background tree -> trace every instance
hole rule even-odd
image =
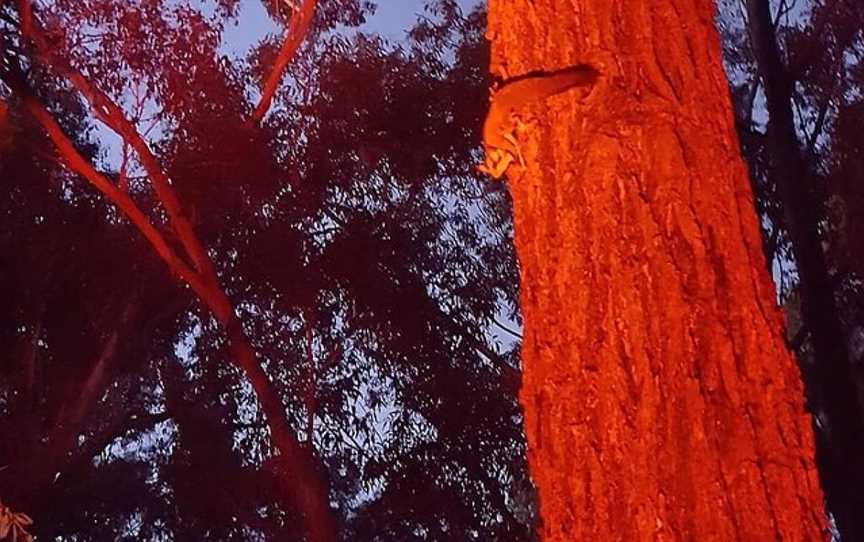
[[[789,318],[789,343],[796,348],[806,383],[809,407],[814,415],[819,465],[829,509],[844,540],[860,539],[862,495],[862,447],[863,437],[859,337],[862,299],[858,250],[851,250],[859,230],[855,217],[861,215],[860,178],[854,165],[862,154],[856,143],[858,128],[850,130],[862,82],[860,64],[862,11],[856,2],[806,2],[795,4],[748,1],[744,13],[736,3],[721,3],[726,58],[732,81],[743,153],[750,166],[768,258]]]
[[[583,104],[572,92],[535,105],[536,125],[523,136],[522,149],[527,168],[510,167],[509,185],[514,201],[516,244],[521,264],[522,306],[525,323],[523,399],[531,472],[539,490],[543,540],[684,538],[689,539],[820,539],[824,532],[809,424],[803,410],[800,378],[784,344],[758,236],[751,194],[735,137],[711,2],[658,1],[639,6],[590,1],[531,4],[502,0],[489,2],[493,73],[505,78],[592,62],[601,73],[601,83]]]

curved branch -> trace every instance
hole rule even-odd
[[[23,100],[27,109],[42,126],[59,151],[61,161],[71,170],[85,179],[117,207],[144,236],[168,267],[195,290],[203,289],[203,284],[200,279],[186,263],[170,248],[162,235],[136,205],[129,195],[114,185],[103,175],[96,170],[78,151],[48,110],[31,94],[22,92]]]
[[[102,193],[123,212],[153,246],[157,253],[180,278],[189,285],[203,304],[211,311],[222,326],[226,329],[234,363],[243,371],[253,387],[267,419],[273,442],[280,455],[277,459],[280,489],[284,494],[291,495],[298,505],[306,514],[306,528],[312,542],[335,542],[335,526],[329,507],[329,499],[325,481],[317,474],[312,457],[303,450],[286,419],[283,405],[258,361],[226,294],[212,281],[205,281],[174,254],[161,235],[138,208],[127,194],[112,184],[94,168],[77,150],[44,106],[32,96],[24,96],[28,109],[42,125],[60,152],[63,162],[75,172],[82,176]]]
[[[312,20],[318,0],[305,0],[300,8],[292,16],[281,47],[273,67],[262,90],[262,95],[248,122],[252,125],[258,124],[269,109],[273,96],[280,82],[285,69],[294,56],[308,30]]]
[[[22,36],[33,43],[37,59],[61,73],[82,93],[94,114],[135,150],[169,218],[169,223],[194,265],[195,270],[189,268],[172,250],[127,194],[109,182],[80,155],[46,109],[31,94],[27,106],[46,129],[69,167],[84,177],[119,207],[155,248],[160,257],[193,289],[199,299],[225,329],[232,354],[232,361],[247,375],[267,418],[273,442],[280,455],[274,461],[278,467],[278,482],[285,495],[290,495],[305,515],[304,521],[309,540],[315,542],[330,542],[336,540],[336,526],[330,510],[326,479],[317,472],[311,453],[304,452],[286,418],[284,405],[263,370],[226,293],[219,284],[215,267],[185,215],[167,176],[143,138],[116,103],[70,64],[54,55],[42,37],[29,0],[19,0]],[[297,23],[291,25],[277,65],[284,67],[299,43],[313,13],[316,0],[306,0]]]
[[[524,339],[523,338],[522,334],[519,333],[507,327],[498,321],[496,318],[492,317],[492,321],[500,328],[514,337],[520,340]]]
[[[85,97],[94,115],[116,133],[136,151],[141,164],[147,172],[157,196],[168,216],[171,226],[195,267],[206,276],[215,274],[212,263],[193,230],[191,223],[183,212],[181,204],[156,158],[133,124],[128,120],[120,107],[106,94],[93,84],[79,71],[52,52],[52,48],[40,33],[41,29],[32,12],[30,0],[19,0],[22,36],[34,44],[34,52],[40,61],[54,69],[69,80],[78,91]]]

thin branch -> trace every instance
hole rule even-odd
[[[300,8],[293,13],[282,44],[277,56],[273,67],[263,87],[261,97],[247,124],[254,125],[260,123],[269,108],[276,90],[280,82],[285,69],[294,56],[306,34],[312,21],[317,2],[317,0],[305,0]]]
[[[117,186],[123,191],[128,193],[129,185],[128,169],[129,151],[129,146],[124,140],[122,152],[122,159],[118,175]]]
[[[521,340],[524,337],[519,333],[510,329],[499,322],[496,318],[492,317],[493,322],[500,328],[515,337]]]
[[[35,47],[35,53],[39,59],[65,76],[86,98],[94,115],[116,133],[136,151],[141,164],[147,172],[157,196],[165,209],[172,227],[185,250],[198,271],[204,272],[205,277],[215,276],[215,271],[209,258],[194,232],[190,222],[183,212],[179,201],[159,163],[135,127],[125,116],[122,110],[110,97],[95,86],[79,71],[53,53],[53,50],[41,34],[40,26],[33,15],[30,0],[19,0],[22,34],[27,39],[31,40]]]
[[[103,348],[102,352],[93,365],[82,385],[74,385],[78,388],[76,402],[71,408],[65,409],[62,415],[63,421],[60,425],[65,426],[66,430],[71,432],[70,438],[77,434],[87,414],[96,402],[98,392],[103,389],[109,363],[115,358],[121,333],[127,325],[138,308],[136,296],[132,295],[127,302]]]
[[[806,147],[806,153],[809,158],[813,156],[816,143],[823,130],[828,110],[831,104],[831,98],[827,98],[823,103],[818,114],[813,130],[807,138]]]
[[[41,439],[43,444],[37,447],[17,464],[13,465],[15,478],[22,488],[26,487],[31,491],[37,491],[49,484],[56,473],[65,471],[76,447],[76,437],[80,434],[87,416],[92,410],[98,399],[98,393],[102,390],[108,366],[116,359],[120,337],[136,306],[134,298],[130,298],[123,312],[106,339],[82,386],[73,385],[69,387],[77,388],[71,405],[64,404],[57,423],[53,424],[48,433]]]
[[[310,315],[311,311],[308,309],[304,309],[303,314],[303,321],[305,346],[307,377],[306,387],[304,399],[306,410],[306,424],[307,446],[311,448],[313,445],[315,413],[317,407],[316,400],[316,389],[317,385],[316,376],[316,367],[313,348],[314,336],[314,320]]]
[[[210,310],[226,331],[234,362],[244,372],[251,383],[269,423],[271,437],[280,454],[275,460],[278,466],[278,482],[285,495],[289,495],[305,513],[305,525],[310,541],[328,542],[336,540],[335,522],[330,510],[326,481],[317,473],[311,451],[303,450],[286,418],[284,406],[260,364],[226,293],[219,285],[215,267],[204,249],[185,215],[167,177],[142,137],[116,104],[77,70],[53,54],[38,32],[38,24],[33,15],[29,0],[18,0],[22,22],[22,35],[35,45],[37,58],[65,76],[86,98],[94,115],[131,145],[149,176],[157,196],[168,214],[169,222],[198,272],[193,271],[169,248],[162,237],[129,197],[96,171],[77,151],[46,109],[30,93],[27,103],[29,109],[45,128],[71,169],[83,176],[115,203],[152,244],[161,258],[192,288],[202,303]],[[312,0],[303,7],[311,11],[316,1]]]
[[[812,158],[815,157],[815,147],[819,137],[822,132],[829,108],[834,97],[837,93],[842,83],[842,76],[834,80],[824,101],[818,115],[816,123],[812,132],[807,139],[806,146],[807,156]],[[843,55],[839,55],[837,69],[838,73],[843,74]],[[846,49],[845,44],[841,44],[844,50]]]
[[[777,11],[776,15],[772,23],[773,28],[777,28],[779,25],[781,20],[785,15],[789,13],[794,6],[795,2],[792,3],[792,5],[787,4],[786,0],[781,0],[779,5]]]
[[[335,212],[331,210],[327,207],[323,207],[322,210],[323,213],[332,220],[340,227],[344,229],[346,225],[342,218],[339,217]]]
[[[77,150],[45,107],[31,93],[22,93],[25,106],[43,127],[60,153],[60,160],[70,169],[85,179],[118,208],[142,234],[153,247],[159,257],[168,264],[169,268],[194,289],[203,289],[203,283],[187,264],[174,253],[161,234],[138,207],[128,194],[121,190],[95,169]]]

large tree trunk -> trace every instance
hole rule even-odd
[[[768,134],[772,177],[777,186],[783,207],[786,225],[797,265],[804,326],[810,333],[815,365],[815,406],[826,415],[828,424],[818,435],[818,458],[828,504],[843,540],[854,541],[864,539],[864,424],[862,420],[858,393],[851,369],[846,335],[837,311],[834,289],[828,272],[819,229],[819,199],[813,187],[814,180],[804,159],[794,126],[793,99],[794,80],[783,64],[768,0],[747,0],[751,44],[765,91],[767,111],[769,115]]]
[[[710,1],[652,0],[637,2],[618,0],[490,0],[489,15],[493,74],[506,77],[590,62],[601,72],[601,81],[584,102],[576,92],[559,93],[533,108],[538,122],[523,137],[521,148],[527,167],[511,164],[508,176],[515,209],[516,246],[520,261],[525,325],[523,401],[531,471],[539,490],[543,540],[817,540],[825,536],[822,502],[813,461],[812,432],[803,408],[801,379],[781,336],[782,323],[766,271],[746,169],[740,159]]]

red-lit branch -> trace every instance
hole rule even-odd
[[[198,271],[206,271],[205,276],[215,274],[209,258],[200,243],[182,209],[181,205],[168,180],[148,146],[121,109],[113,100],[88,80],[83,74],[53,52],[52,48],[41,34],[38,22],[33,15],[30,0],[19,0],[22,36],[34,45],[34,52],[40,61],[53,68],[67,78],[86,99],[94,115],[116,133],[135,150],[143,167],[147,172],[157,196],[164,208],[174,231],[191,260]]]
[[[65,164],[92,184],[123,212],[153,246],[157,253],[181,279],[191,287],[199,299],[226,330],[234,363],[243,370],[253,387],[267,419],[273,442],[280,454],[275,460],[280,487],[304,513],[307,535],[313,542],[330,542],[335,540],[335,525],[329,507],[329,497],[325,481],[316,473],[311,453],[303,450],[286,419],[284,406],[261,366],[227,295],[218,282],[215,266],[195,233],[167,177],[141,135],[116,103],[70,64],[54,55],[42,36],[28,0],[19,0],[22,35],[34,45],[36,58],[64,75],[86,99],[93,113],[135,150],[169,219],[169,224],[194,265],[193,270],[170,248],[161,235],[126,193],[107,180],[80,154],[44,106],[32,95],[25,95],[27,107],[46,130],[58,149]],[[267,88],[273,88],[255,111],[266,111],[280,75],[300,41],[314,10],[315,0],[308,0],[291,26]]]
[[[195,290],[205,288],[199,278],[192,270],[168,245],[162,235],[148,219],[126,192],[119,189],[93,167],[88,160],[81,155],[48,110],[31,94],[23,94],[23,100],[28,110],[42,126],[58,150],[62,162],[70,169],[85,179],[98,190],[121,211],[144,236],[162,260],[166,262],[172,271]]]
[[[293,13],[281,47],[273,67],[262,89],[262,95],[249,120],[250,125],[259,123],[270,107],[271,102],[285,69],[294,56],[307,32],[312,20],[318,0],[305,0],[299,10]]]
[[[25,95],[24,99],[28,109],[44,128],[60,153],[61,159],[70,169],[83,177],[108,198],[141,232],[171,269],[192,288],[196,295],[226,329],[234,362],[243,370],[253,387],[267,419],[274,445],[279,451],[279,483],[283,492],[291,496],[306,513],[308,520],[307,531],[313,541],[329,542],[335,539],[333,522],[330,515],[326,484],[317,476],[310,456],[300,445],[285,418],[283,405],[262,368],[225,293],[217,286],[209,286],[173,252],[160,234],[125,192],[113,185],[80,154],[44,106],[32,96]]]

